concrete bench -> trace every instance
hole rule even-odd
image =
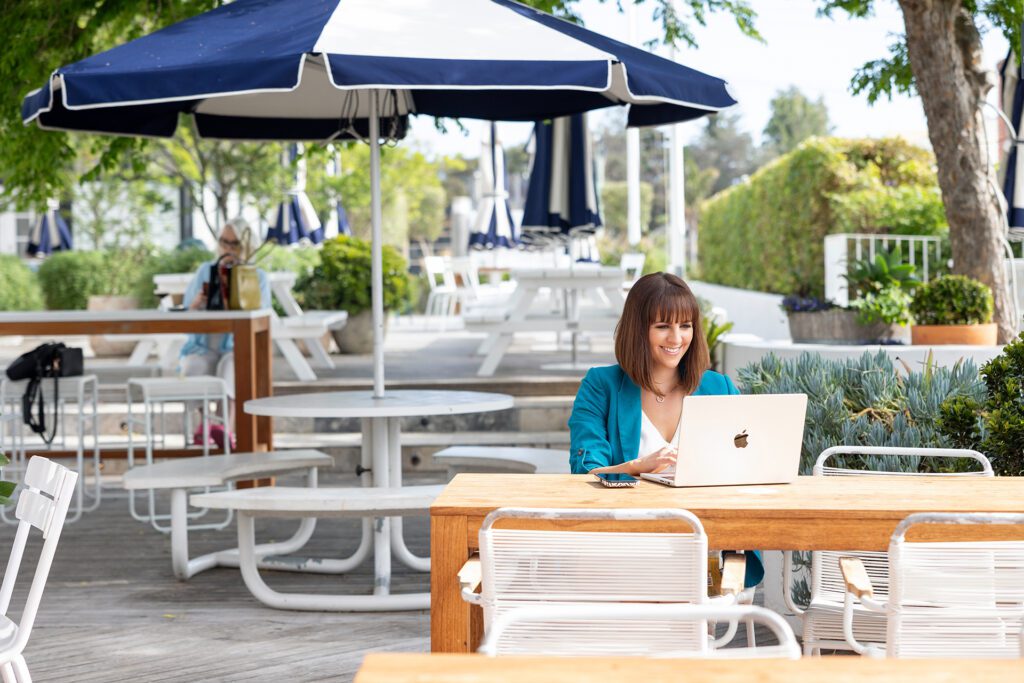
[[[260,568],[342,575],[355,569],[374,551],[375,576],[390,576],[390,549],[405,563],[428,571],[430,560],[411,555],[401,540],[400,520],[392,520],[391,525],[372,523],[371,518],[394,517],[413,514],[427,514],[433,501],[444,489],[444,485],[419,485],[398,487],[334,487],[330,488],[270,487],[191,495],[190,502],[195,506],[237,512],[238,542],[238,564],[245,584],[255,598],[271,608],[316,611],[372,611],[384,609],[422,609],[430,606],[427,594],[390,594],[390,584],[378,578],[373,595],[332,595],[278,592],[269,587],[260,574]],[[294,553],[302,545],[285,547],[280,543],[256,544],[254,519],[258,517],[302,518],[300,528],[293,539],[309,540],[317,518],[363,518],[361,542],[355,552],[347,558],[271,558],[267,556]]]
[[[434,461],[442,462],[447,466],[450,476],[462,471],[489,472],[518,472],[552,474],[569,474],[568,450],[519,447],[487,446],[453,446],[437,452],[433,455]]]
[[[269,476],[297,470],[307,470],[307,482],[315,488],[317,468],[334,466],[333,458],[317,450],[303,450],[248,453],[177,459],[133,468],[123,476],[123,487],[129,491],[146,490],[169,490],[171,494],[170,526],[172,563],[175,576],[181,580],[186,580],[197,573],[218,566],[238,566],[238,549],[221,551],[190,559],[188,553],[188,528],[187,493],[189,489],[223,486],[238,480]],[[276,545],[285,548],[300,539],[294,538]],[[304,538],[298,547],[306,543]]]

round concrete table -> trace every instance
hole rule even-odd
[[[357,473],[365,486],[397,489],[402,486],[401,418],[481,413],[511,409],[515,402],[511,395],[465,391],[427,390],[394,390],[375,398],[371,390],[285,395],[246,401],[244,411],[255,416],[317,418],[360,418],[362,423],[361,466]],[[401,517],[381,517],[372,525],[375,577],[374,596],[324,596],[314,602],[318,609],[355,610],[366,608],[368,599],[375,603],[371,609],[427,609],[430,604],[430,593],[390,595],[391,555],[414,570],[430,571],[430,560],[413,554],[407,547],[403,538]],[[361,547],[351,558],[333,561],[338,571],[349,570],[361,562],[369,548],[370,520],[364,519]],[[319,570],[329,573],[327,564]]]

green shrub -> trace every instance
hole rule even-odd
[[[158,274],[177,273],[188,273],[196,271],[199,265],[214,258],[214,253],[203,247],[191,246],[184,249],[160,250],[149,255],[143,262],[133,283],[132,292],[138,299],[140,308],[152,308],[158,306],[158,300],[154,293],[153,277]]]
[[[931,208],[908,210],[899,223],[899,230],[932,235],[936,229],[934,207],[925,200],[936,184],[931,153],[898,139],[850,140],[835,138],[810,138],[790,153],[776,159],[759,170],[747,181],[717,194],[702,204],[699,231],[700,272],[704,281],[774,293],[800,292],[809,296],[824,296],[823,239],[828,234],[843,232],[882,232],[897,210],[878,211],[869,207],[864,194],[884,195],[893,207],[904,201]],[[919,228],[906,216],[921,215]],[[843,200],[861,193],[857,203]],[[918,188],[912,192],[899,188]]]
[[[615,236],[625,236],[628,228],[628,187],[626,182],[618,181],[609,181],[604,183],[601,192],[601,211],[606,231]],[[653,188],[649,182],[640,182],[640,210],[641,232],[646,233],[650,225],[654,198]]]
[[[1020,447],[1024,440],[1024,403],[1021,398],[1024,381],[1024,335],[1004,347],[1001,354],[982,366],[981,373],[986,391],[983,397],[969,396],[950,399],[943,404],[939,427],[954,446],[979,450],[988,456],[996,474],[1008,476],[1024,476],[1024,450]]]
[[[39,310],[43,308],[43,298],[41,289],[35,273],[17,257],[12,255],[0,255],[0,310],[11,311]]]
[[[348,236],[339,236],[324,243],[321,250],[320,264],[307,275],[300,278],[296,285],[296,298],[304,308],[319,310],[346,310],[351,316],[371,308],[371,242]],[[384,309],[392,311],[405,311],[409,305],[410,287],[405,260],[394,247],[385,244],[383,252]]]
[[[917,288],[911,307],[911,312],[918,325],[962,325],[991,323],[993,314],[993,296],[990,288],[981,282],[962,275],[945,275]]]
[[[878,291],[869,291],[856,299],[850,302],[850,307],[858,312],[857,319],[860,324],[869,325],[879,322],[884,322],[891,325],[895,324],[906,325],[910,322],[910,315],[909,308],[912,300],[910,295],[897,285],[890,285]]]
[[[984,399],[984,385],[974,364],[968,360],[949,368],[933,367],[929,362],[922,371],[899,375],[887,353],[866,353],[858,359],[832,360],[822,358],[819,354],[803,353],[798,358],[783,361],[771,354],[739,371],[738,380],[744,393],[760,394],[783,393],[806,393],[808,397],[807,416],[802,446],[801,474],[809,474],[817,457],[827,448],[838,445],[868,446],[940,447],[949,445],[948,437],[937,428],[944,402],[962,397],[978,401]],[[959,464],[883,457],[859,456],[847,464],[876,468],[916,470],[920,467],[937,466],[955,470]]]
[[[320,262],[320,248],[311,246],[293,247],[278,246],[270,249],[265,257],[259,259],[258,266],[268,272],[287,271],[295,273],[298,278],[310,273]]]
[[[114,277],[108,268],[109,260],[105,253],[96,251],[70,251],[56,253],[47,257],[38,270],[38,277],[47,309],[54,310],[82,310],[86,309],[89,296],[121,293],[120,289],[123,283],[114,281]]]
[[[857,233],[867,233],[884,232],[893,234],[942,236],[949,229],[939,188],[935,185],[873,186],[869,188],[835,196],[833,206],[837,228],[834,232]]]

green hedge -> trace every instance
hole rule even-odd
[[[47,257],[38,270],[38,276],[47,310],[85,310],[90,296],[112,294],[113,281],[114,277],[109,270],[108,256],[103,252],[95,251],[71,251],[56,253]]]
[[[36,275],[18,257],[11,255],[0,255],[0,310],[9,311],[39,310],[43,308],[43,296]]]
[[[700,273],[705,281],[754,290],[787,294],[798,292],[821,297],[824,291],[823,238],[828,234],[844,232],[894,232],[918,234],[939,234],[946,228],[930,152],[914,146],[899,138],[855,140],[835,138],[811,138],[793,151],[769,163],[745,182],[715,195],[703,204],[699,228]]]

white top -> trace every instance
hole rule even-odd
[[[641,431],[639,451],[637,457],[642,457],[647,455],[667,446],[675,447],[679,441],[681,422],[681,415],[679,420],[671,443],[667,442],[657,428],[644,412],[641,410]]]
[[[513,408],[514,397],[504,394],[464,391],[430,390],[389,390],[380,398],[374,398],[371,390],[358,391],[328,392],[287,395],[249,400],[244,405],[245,412],[254,415],[284,417],[368,418],[463,414],[495,411]]]

